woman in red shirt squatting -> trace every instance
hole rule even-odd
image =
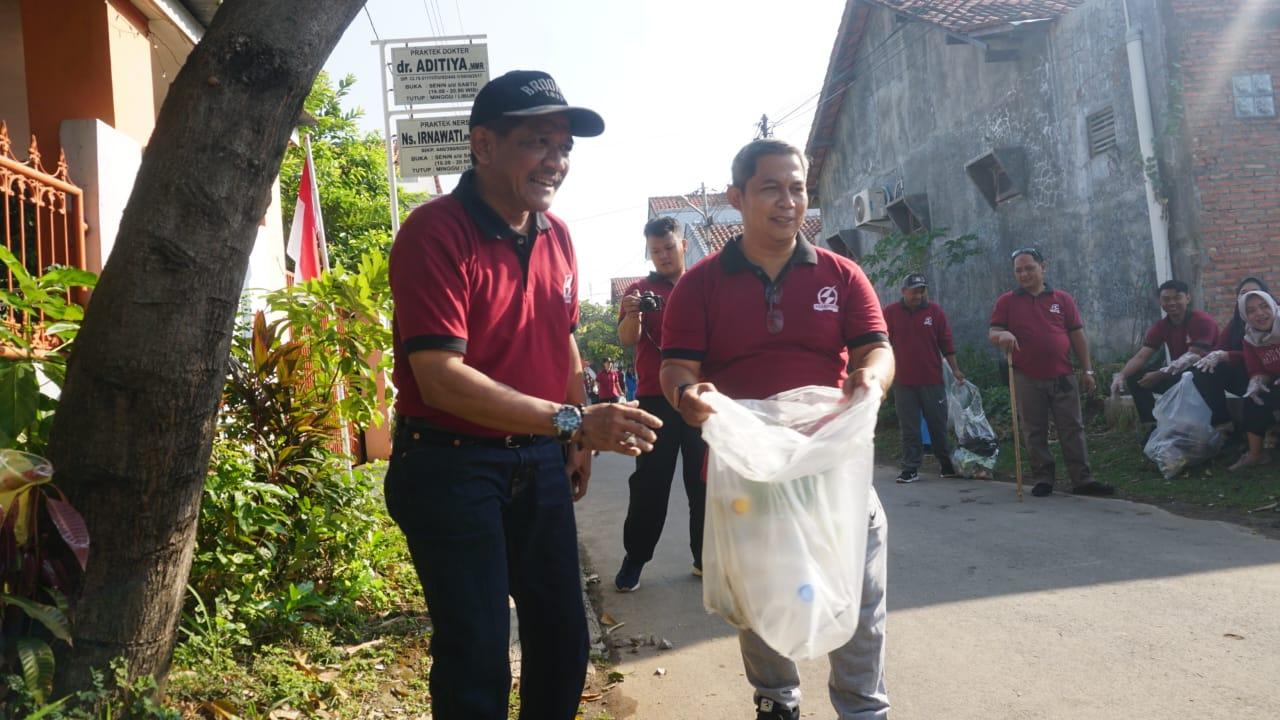
[[[1246,322],[1245,335],[1243,347],[1246,367],[1250,380],[1244,397],[1252,401],[1244,403],[1244,423],[1247,434],[1248,450],[1230,469],[1237,470],[1270,462],[1270,456],[1263,451],[1263,441],[1267,430],[1275,424],[1274,412],[1280,408],[1280,312],[1274,299],[1266,293],[1252,290],[1238,297],[1239,309]]]

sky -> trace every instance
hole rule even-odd
[[[577,139],[569,172],[551,211],[567,221],[578,251],[581,299],[608,302],[610,278],[645,274],[651,269],[644,257],[643,229],[649,196],[687,194],[705,182],[709,190],[727,186],[732,156],[754,137],[762,113],[778,123],[773,135],[804,148],[845,0],[796,0],[766,3],[753,0],[647,0],[643,2],[612,2],[608,0],[545,0],[539,3],[490,0],[368,0],[324,66],[335,77],[351,74],[358,79],[347,100],[364,111],[363,128],[383,133],[379,55],[374,36],[384,39],[486,34],[491,78],[513,69],[543,69],[555,78],[568,102],[598,111],[607,124],[603,136]],[[458,177],[441,177],[445,192],[452,189]]]

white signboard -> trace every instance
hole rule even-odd
[[[394,103],[399,106],[471,102],[480,89],[489,79],[487,49],[487,44],[463,44],[404,47],[393,47],[391,53],[391,70],[394,92]]]
[[[398,119],[396,124],[397,128],[401,174],[405,177],[426,177],[436,175],[459,174],[470,168],[469,115]]]

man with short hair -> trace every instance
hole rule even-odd
[[[636,395],[640,408],[660,418],[663,424],[652,452],[637,457],[635,470],[629,479],[629,504],[623,530],[624,558],[615,579],[615,588],[622,593],[637,590],[643,565],[650,561],[664,527],[673,476],[678,457],[682,459],[682,475],[689,508],[689,531],[693,575],[701,576],[705,489],[702,472],[705,449],[699,428],[688,426],[663,395],[660,380],[664,307],[677,283],[686,271],[684,259],[687,246],[680,223],[670,216],[651,219],[644,227],[645,242],[654,271],[628,288],[622,300],[618,334],[621,345],[635,348],[635,367],[638,378]]]
[[[603,364],[603,368],[597,375],[597,383],[599,402],[606,403],[617,403],[622,395],[622,379],[612,359],[606,359]]]
[[[902,300],[886,305],[883,310],[895,359],[895,375],[893,393],[901,438],[902,456],[898,483],[911,483],[918,480],[923,451],[920,428],[922,413],[930,436],[932,449],[939,462],[941,478],[956,477],[947,438],[948,414],[947,401],[942,372],[942,357],[948,362],[957,383],[963,383],[965,377],[958,364],[948,321],[941,307],[929,301],[927,279],[921,274],[913,273],[906,276],[901,287]]]
[[[1115,493],[1112,487],[1094,479],[1089,464],[1081,410],[1079,388],[1092,395],[1097,389],[1082,320],[1072,296],[1063,290],[1053,288],[1045,282],[1046,260],[1036,248],[1026,247],[1014,251],[1011,256],[1018,288],[998,297],[990,319],[989,341],[1013,357],[1009,372],[1013,373],[1023,436],[1028,450],[1033,480],[1032,496],[1043,497],[1052,494],[1055,478],[1054,458],[1049,449],[1048,436],[1050,417],[1055,425],[1075,494],[1101,496]],[[1078,382],[1069,355],[1073,350],[1081,366],[1082,377]]]
[[[1211,316],[1201,311],[1188,309],[1191,299],[1188,284],[1178,280],[1169,280],[1159,286],[1158,297],[1165,316],[1148,329],[1141,347],[1113,380],[1111,389],[1114,394],[1122,386],[1127,386],[1141,421],[1140,440],[1144,443],[1155,423],[1153,412],[1156,393],[1163,393],[1177,383],[1180,374],[1213,349],[1218,337],[1217,324]],[[1157,370],[1144,372],[1152,356],[1162,346],[1167,347],[1170,362]]]
[[[728,199],[743,215],[743,233],[685,274],[673,292],[664,317],[661,383],[665,396],[690,426],[700,427],[713,410],[701,395],[714,390],[736,399],[763,399],[789,389],[810,385],[842,387],[846,397],[875,388],[885,393],[893,380],[894,363],[877,294],[859,267],[851,260],[814,246],[799,233],[808,207],[807,166],[799,148],[769,138],[748,143],[734,159]],[[881,720],[888,717],[888,699],[884,681],[884,654],[887,522],[875,488],[870,489],[869,520],[859,626],[849,642],[831,653],[830,699],[840,719]],[[754,686],[758,720],[797,720],[801,698],[796,664],[766,645],[756,633],[744,629],[739,636],[747,680]],[[745,581],[767,583],[772,579],[764,577]]]
[[[577,264],[566,224],[547,212],[568,170],[574,136],[599,136],[604,122],[591,110],[568,106],[551,76],[541,72],[513,71],[491,81],[476,95],[470,118],[473,169],[463,174],[455,190],[414,210],[396,236],[390,255],[397,423],[384,491],[389,514],[404,532],[433,623],[430,691],[436,720],[506,720],[510,688],[508,595],[516,601],[523,658],[520,686],[521,719],[572,720],[584,682],[589,640],[582,599],[573,503],[585,494],[590,475],[590,449],[605,449],[632,455],[651,449],[659,419],[622,404],[584,407],[585,394],[580,359],[573,333],[579,317]]]

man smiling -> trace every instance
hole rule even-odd
[[[771,138],[747,144],[734,159],[728,199],[743,215],[743,234],[687,272],[673,290],[664,319],[661,387],[668,400],[689,426],[700,427],[713,410],[700,395],[715,390],[735,399],[763,399],[789,389],[810,385],[842,387],[846,397],[875,387],[886,393],[894,378],[894,361],[881,308],[873,286],[854,262],[813,245],[799,233],[808,205],[807,166],[799,149]],[[884,678],[886,601],[887,521],[877,494],[871,487],[863,586],[858,628],[846,644],[830,653],[829,696],[840,720],[884,720],[890,712]],[[796,664],[771,648],[753,631],[742,630],[738,636],[747,679],[755,688],[756,720],[799,720],[801,695]],[[767,584],[775,580],[762,576],[743,580]]]
[[[434,625],[430,690],[436,720],[506,720],[511,680],[508,658],[509,596],[515,600],[523,655],[520,717],[526,720],[572,720],[585,678],[588,646],[572,503],[585,494],[590,474],[590,450],[611,450],[633,456],[650,449],[660,420],[628,404],[602,404],[583,409],[586,394],[574,330],[579,317],[576,261],[566,224],[547,212],[568,171],[574,136],[598,136],[604,121],[593,111],[569,106],[548,74],[517,70],[490,81],[476,96],[470,120],[473,170],[464,173],[455,191],[415,209],[399,232],[391,250],[390,280],[395,306],[393,323],[397,426],[384,489],[388,512],[405,534]]]
[[[1217,340],[1218,328],[1213,318],[1206,313],[1189,309],[1190,299],[1189,287],[1184,281],[1168,280],[1159,287],[1159,302],[1166,316],[1154,324],[1146,333],[1143,345],[1125,365],[1112,384],[1112,391],[1125,384],[1129,390],[1143,426],[1140,431],[1140,441],[1145,441],[1155,423],[1153,412],[1155,401],[1154,393],[1167,391],[1177,382],[1180,375],[1214,347]],[[1160,369],[1144,372],[1151,357],[1162,346],[1168,347],[1170,363]]]

